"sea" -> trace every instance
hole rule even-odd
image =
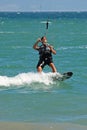
[[[56,122],[67,123],[65,122],[86,125],[87,125],[87,12],[0,12],[0,121],[25,122],[41,122],[58,123]],[[57,53],[53,56],[53,60],[56,67],[58,73],[73,72],[73,76],[71,78],[64,81],[53,80],[51,77],[52,74],[50,66],[46,66],[41,74],[37,73],[36,67],[39,57],[38,51],[34,50],[33,46],[37,39],[43,37],[41,36],[46,36],[49,44],[53,46]],[[45,27],[48,20],[48,28]]]

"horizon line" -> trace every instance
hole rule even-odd
[[[58,13],[63,12],[77,12],[78,13],[83,12],[87,12],[87,11],[83,10],[85,11],[81,10],[82,11],[73,10],[67,10],[63,11],[65,10],[57,11],[52,10],[54,11],[19,11],[13,10],[15,11],[0,11],[0,13],[3,12],[7,12],[5,13],[9,12],[8,13],[12,12],[23,13],[23,12],[26,13],[48,13],[55,12],[53,13],[60,12]]]

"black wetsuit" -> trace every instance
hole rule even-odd
[[[39,61],[37,65],[37,69],[40,65],[43,69],[45,65],[48,65],[53,62],[52,57],[52,53],[49,47],[47,46],[49,45],[41,45],[38,49],[40,57],[39,56]]]

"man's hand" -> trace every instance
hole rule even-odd
[[[41,42],[41,38],[38,38],[37,41],[37,43]]]

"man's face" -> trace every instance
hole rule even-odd
[[[41,39],[42,43],[47,43],[47,41],[46,37],[43,37],[42,41]]]

